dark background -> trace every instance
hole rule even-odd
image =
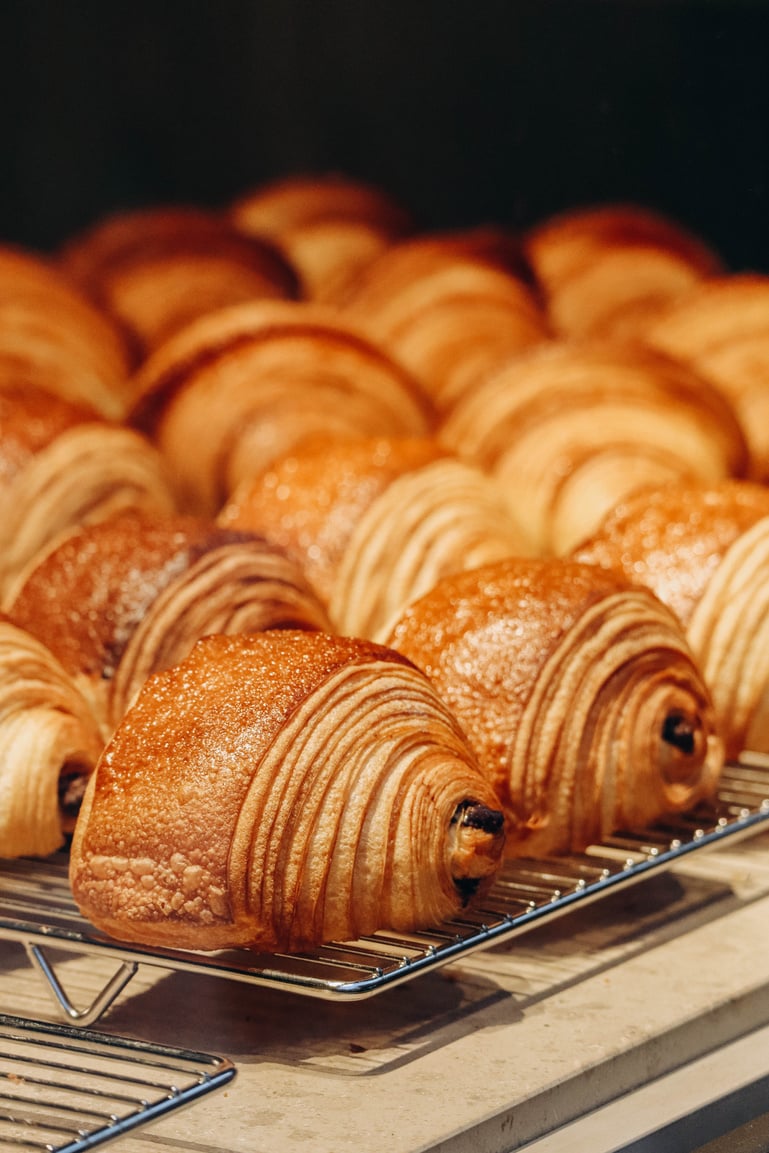
[[[616,0],[402,0],[380,4],[357,0],[227,0],[219,2],[0,0],[0,124],[4,155],[0,194],[0,239],[47,249],[109,209],[172,200],[219,205],[250,186],[291,171],[339,170],[383,185],[410,206],[424,228],[497,221],[520,228],[576,204],[620,199],[640,201],[679,218],[714,244],[733,268],[769,268],[769,0],[673,0],[669,3]]]

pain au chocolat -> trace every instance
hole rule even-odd
[[[6,385],[0,382],[0,604],[7,605],[26,568],[64,533],[85,524],[99,522],[129,508],[169,515],[175,508],[174,492],[159,451],[141,433],[106,419],[88,407],[46,392],[35,385]]]
[[[580,544],[573,555],[580,561],[619,571],[649,588],[677,614],[709,685],[730,756],[737,756],[747,748],[769,753],[769,488],[745,481],[728,481],[716,486],[679,486],[646,492],[619,504],[590,538]]]
[[[239,487],[218,518],[221,524],[263,534],[286,549],[300,562],[307,577],[326,604],[336,632],[379,640],[405,605],[429,589],[442,576],[507,556],[531,554],[531,546],[494,480],[475,465],[452,454],[432,438],[373,437],[346,439],[318,437],[273,462],[270,468]]]
[[[70,533],[28,571],[7,611],[14,621],[42,639],[88,699],[106,737],[110,733],[148,676],[185,656],[197,639],[207,634],[282,628],[329,629],[326,611],[295,562],[255,534],[226,529],[201,518],[176,515],[154,515],[132,511]]]
[[[73,828],[87,780],[104,746],[95,717],[70,676],[43,643],[0,613],[0,857],[45,856],[60,848]]]
[[[508,854],[534,856],[580,851],[618,829],[641,828],[666,814],[688,809],[714,792],[723,763],[723,744],[716,725],[711,698],[676,616],[647,589],[597,567],[556,558],[506,560],[441,580],[432,591],[409,606],[393,628],[387,642],[423,669],[465,730],[508,818]]]
[[[424,676],[399,654],[360,640],[315,633],[276,633],[208,638],[198,643],[187,660],[151,678],[109,743],[88,788],[72,844],[70,877],[74,896],[83,914],[98,928],[118,938],[155,945],[208,950],[239,945],[266,950],[297,949],[333,939],[347,940],[385,928],[405,931],[428,927],[458,912],[488,882],[499,864],[504,836],[502,815],[457,723]]]

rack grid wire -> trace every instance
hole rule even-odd
[[[100,1017],[143,964],[236,980],[323,998],[353,1000],[372,995],[471,952],[504,941],[538,924],[674,865],[691,853],[700,853],[769,828],[769,756],[752,752],[726,764],[714,803],[653,827],[622,832],[576,856],[507,862],[483,902],[438,927],[411,933],[378,932],[355,941],[331,942],[309,952],[261,954],[244,949],[205,953],[145,947],[116,941],[92,928],[80,915],[71,896],[64,853],[42,861],[4,861],[0,870],[0,938],[22,941],[32,962],[39,968],[60,1012],[71,1022],[85,1027]],[[81,1009],[71,1003],[47,953],[48,947],[85,954],[110,954],[118,964],[115,973],[91,1003]]]

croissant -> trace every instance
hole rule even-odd
[[[177,479],[181,502],[191,512],[214,515],[242,479],[269,465],[270,461],[308,436],[322,432],[346,436],[424,434],[432,424],[433,414],[427,398],[406,371],[372,342],[331,311],[307,302],[265,301],[237,306],[200,319],[170,340],[145,362],[137,377],[137,396],[130,423],[155,439]]]
[[[488,229],[419,237],[393,245],[364,269],[340,303],[344,314],[363,326],[377,342],[408,368],[430,397],[439,414],[448,411],[480,379],[509,358],[549,337],[550,331],[540,304],[525,277],[518,251],[506,235]]]
[[[265,240],[243,235],[222,215],[186,204],[120,211],[102,219],[68,240],[59,253],[60,265],[81,288],[130,335],[136,359],[143,360],[150,351],[194,319],[223,307],[254,299],[279,299],[297,296],[298,284],[295,270],[275,247]]]
[[[297,451],[277,459],[268,470],[239,487],[218,518],[221,524],[263,534],[297,557],[308,579],[324,601],[337,632],[377,640],[404,605],[430,589],[440,576],[508,556],[529,554],[531,547],[494,481],[478,467],[451,454],[433,439],[375,437],[344,440],[326,437],[303,443]]]
[[[551,217],[528,231],[523,240],[526,256],[543,291],[548,316],[555,331],[563,337],[633,339],[657,313],[706,278],[724,272],[720,257],[698,236],[678,222],[637,204],[607,204],[571,210]]]
[[[766,334],[769,323],[769,275],[743,274],[711,279],[695,287],[681,299],[671,304],[640,334],[647,345],[659,350],[689,366],[719,390],[736,413],[748,445],[748,478],[762,481],[769,481],[769,339]]]
[[[426,678],[398,655],[356,639],[290,632],[203,639],[183,663],[151,678],[112,738],[89,786],[73,840],[70,873],[73,893],[82,913],[99,928],[119,938],[175,948],[210,949],[237,946],[285,950],[364,935],[385,927],[405,932],[437,923],[457,912],[487,884],[499,864],[504,837],[502,817],[455,720],[439,701]]]
[[[95,719],[69,676],[41,642],[0,614],[0,857],[45,856],[59,848],[72,830],[87,779],[94,768],[104,745]]]
[[[171,483],[158,450],[138,432],[108,421],[91,410],[31,385],[13,387],[0,385],[0,598],[6,603],[26,567],[61,534],[81,524],[103,520],[128,507],[170,514],[176,505]]]
[[[439,430],[439,438],[457,453],[474,460],[497,478],[538,553],[563,555],[595,528],[609,509],[627,495],[648,485],[694,480],[707,483],[742,474],[746,461],[746,443],[734,412],[719,393],[690,370],[658,354],[607,342],[558,342],[523,353],[483,381],[446,416]]]
[[[298,567],[278,549],[253,534],[229,530],[197,518],[130,511],[70,533],[30,570],[9,606],[7,615],[46,644],[88,700],[106,736],[111,732],[148,676],[185,656],[199,637],[216,632],[227,633],[275,628],[329,629],[327,614]]]
[[[229,215],[234,227],[246,235],[269,239],[287,258],[298,274],[304,298],[331,304],[346,294],[347,287],[372,260],[412,229],[410,214],[393,198],[377,187],[343,176],[305,176],[283,178],[260,186],[239,197],[230,207]]]
[[[297,229],[323,221],[367,223],[393,239],[412,231],[413,223],[409,211],[386,191],[376,185],[339,173],[289,175],[260,184],[242,194],[230,205],[229,216],[237,228],[249,235],[269,238],[280,243]]]
[[[124,415],[127,405],[131,365],[129,349],[119,328],[51,263],[33,253],[7,246],[0,246],[0,381],[16,385],[32,385],[78,403],[85,403],[106,417],[118,419]]]
[[[573,554],[582,562],[613,568],[646,585],[678,615],[709,686],[728,754],[734,757],[746,749],[769,751],[769,488],[744,481],[731,481],[712,487],[671,487],[642,494],[621,503]]]
[[[391,246],[393,238],[385,228],[372,222],[353,219],[323,218],[296,225],[281,234],[279,247],[299,274],[302,295],[306,299],[333,306],[344,301],[364,270]]]
[[[723,743],[716,726],[711,698],[676,616],[649,591],[598,567],[562,559],[510,559],[441,580],[431,592],[409,606],[391,630],[388,643],[422,668],[466,732],[483,769],[498,796],[508,824],[507,855],[542,856],[580,851],[619,829],[644,827],[666,814],[687,810],[714,793],[723,762]]]

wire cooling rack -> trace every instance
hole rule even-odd
[[[529,928],[669,867],[688,855],[730,843],[769,827],[769,756],[749,754],[726,765],[714,804],[650,828],[621,833],[582,854],[568,857],[507,862],[482,904],[437,928],[406,934],[382,931],[355,941],[329,943],[312,952],[259,954],[245,950],[199,953],[126,945],[97,932],[79,915],[69,891],[66,856],[61,855],[42,861],[5,861],[0,869],[0,938],[22,941],[31,960],[40,970],[59,1010],[69,1022],[85,1026],[100,1018],[143,964],[231,979],[323,998],[352,1000],[369,996],[474,951],[505,940]],[[46,950],[51,946],[84,954],[109,954],[117,961],[114,974],[89,1005],[79,1008],[70,1001]]]
[[[17,1017],[0,1015],[0,1151],[43,1150],[52,1153],[75,1153],[95,1147],[186,1106],[228,1083],[235,1075],[235,1066],[226,1058],[120,1038],[63,1025],[47,1025]]]

